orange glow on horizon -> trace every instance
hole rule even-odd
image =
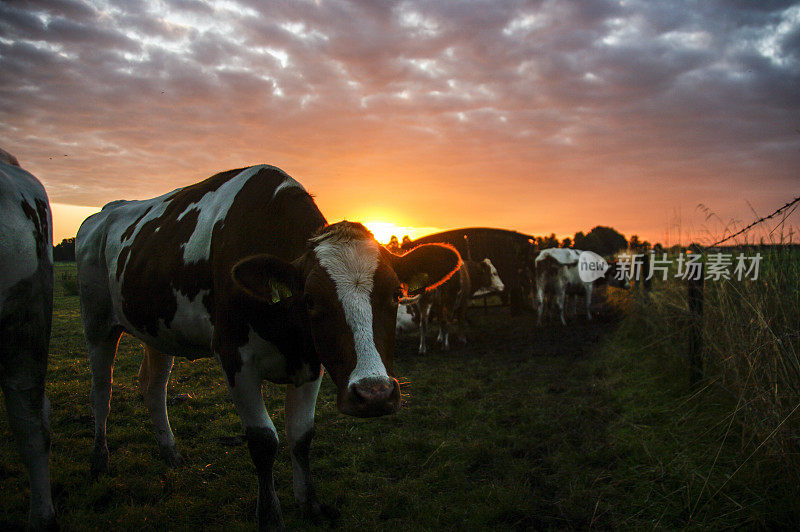
[[[413,240],[422,236],[433,233],[438,232],[439,228],[429,227],[422,227],[402,226],[396,225],[392,222],[376,220],[372,220],[362,222],[373,234],[378,242],[385,245],[389,243],[392,235],[397,237],[398,241],[402,241],[403,237],[407,235]]]

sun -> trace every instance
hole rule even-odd
[[[392,235],[394,235],[400,240],[406,234],[410,234],[402,231],[409,228],[400,227],[391,222],[377,221],[368,221],[363,223],[373,234],[378,242],[385,245],[389,243]]]
[[[436,232],[436,228],[425,227],[400,226],[391,222],[376,220],[361,222],[365,226],[372,232],[378,242],[382,244],[388,244],[393,235],[397,237],[400,242],[403,238],[407,234],[412,240],[428,234]]]

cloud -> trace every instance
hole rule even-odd
[[[113,199],[153,196],[224,169],[261,161],[280,165],[314,190],[329,219],[381,211],[405,216],[401,223],[433,226],[502,225],[529,231],[568,233],[602,223],[651,234],[662,231],[665,217],[677,207],[690,212],[697,203],[717,204],[724,217],[740,213],[747,200],[766,209],[795,193],[800,154],[800,8],[794,2],[496,1],[379,2],[331,0],[283,3],[230,0],[211,3],[189,1],[140,2],[63,0],[0,3],[0,132],[3,144],[44,180],[55,202],[97,206]]]

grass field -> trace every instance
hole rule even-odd
[[[410,395],[399,415],[359,421],[335,411],[333,385],[326,376],[317,407],[316,437],[312,445],[312,465],[321,499],[341,510],[341,529],[491,529],[789,526],[800,521],[796,486],[775,463],[780,457],[758,454],[748,460],[752,449],[728,434],[732,399],[712,386],[693,396],[688,392],[682,335],[651,337],[652,327],[642,316],[642,293],[615,294],[593,323],[578,318],[566,329],[553,325],[536,329],[533,315],[511,316],[507,308],[470,309],[477,325],[470,345],[445,354],[435,350],[418,358],[415,338],[399,338],[394,367]],[[257,481],[220,369],[214,361],[176,360],[168,395],[191,394],[191,398],[170,407],[171,423],[187,465],[172,470],[162,462],[135,381],[143,349],[135,339],[124,337],[116,360],[114,389],[108,431],[112,471],[95,482],[88,477],[93,428],[89,403],[90,373],[73,286],[74,265],[58,264],[48,388],[52,406],[52,484],[59,521],[63,529],[253,529]],[[24,527],[27,511],[27,479],[11,441],[4,410],[0,413],[0,507],[0,529]],[[289,456],[283,440],[276,464],[276,483],[288,529],[308,528],[292,498]],[[283,387],[269,384],[263,388],[268,410],[280,431],[283,426]]]

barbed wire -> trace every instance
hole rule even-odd
[[[782,206],[769,215],[762,217],[740,230],[706,247],[714,247],[740,235],[757,225],[765,221],[770,219],[791,207],[799,202],[800,202],[800,195],[791,201]]]

